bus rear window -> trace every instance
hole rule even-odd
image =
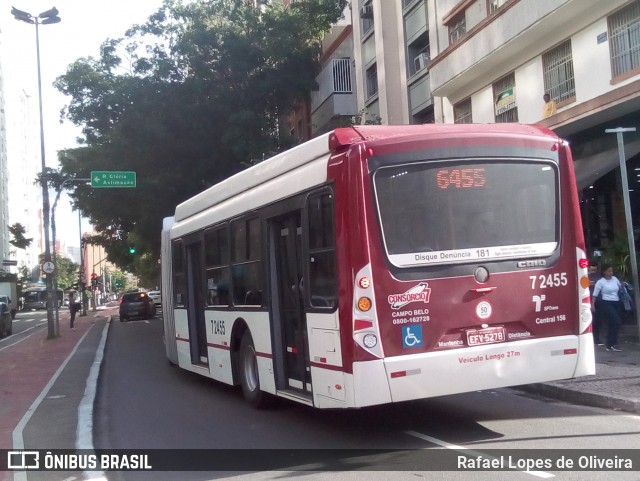
[[[548,256],[557,248],[559,232],[557,224],[559,218],[557,172],[554,163],[518,160],[488,161],[471,163],[451,162],[405,164],[379,168],[374,174],[374,187],[385,248],[392,264],[400,267]]]

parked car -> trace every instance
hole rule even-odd
[[[153,301],[157,308],[161,306],[161,291],[153,290],[155,291],[152,291],[146,292]]]
[[[156,308],[154,302],[146,292],[134,292],[132,293],[126,293],[121,297],[119,311],[120,321],[125,321],[135,318],[148,319],[154,317],[156,313]]]

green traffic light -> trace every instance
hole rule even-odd
[[[129,249],[129,253],[131,254],[135,254],[136,250],[135,246],[130,246]]]

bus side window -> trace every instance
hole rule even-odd
[[[335,247],[334,213],[333,198],[332,194],[326,192],[319,195],[311,196],[308,200],[309,236],[309,256],[308,260],[309,274],[309,302],[312,307],[325,308],[332,308],[336,306],[337,296],[337,279],[336,270]]]
[[[230,254],[228,236],[228,227],[226,224],[212,229],[205,230],[205,250],[207,293],[206,304],[209,306],[228,306],[230,303],[230,280],[229,258]]]
[[[173,289],[174,303],[175,307],[184,307],[186,302],[186,280],[183,271],[183,258],[182,241],[174,241],[172,244],[172,255]]]

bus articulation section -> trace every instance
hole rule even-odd
[[[177,206],[175,216],[165,219],[162,236],[163,311],[167,357],[178,366],[225,383],[241,386],[246,401],[257,407],[278,396],[320,408],[351,408],[590,375],[595,372],[586,258],[572,158],[568,144],[541,126],[514,124],[363,126],[338,129],[240,172]]]

